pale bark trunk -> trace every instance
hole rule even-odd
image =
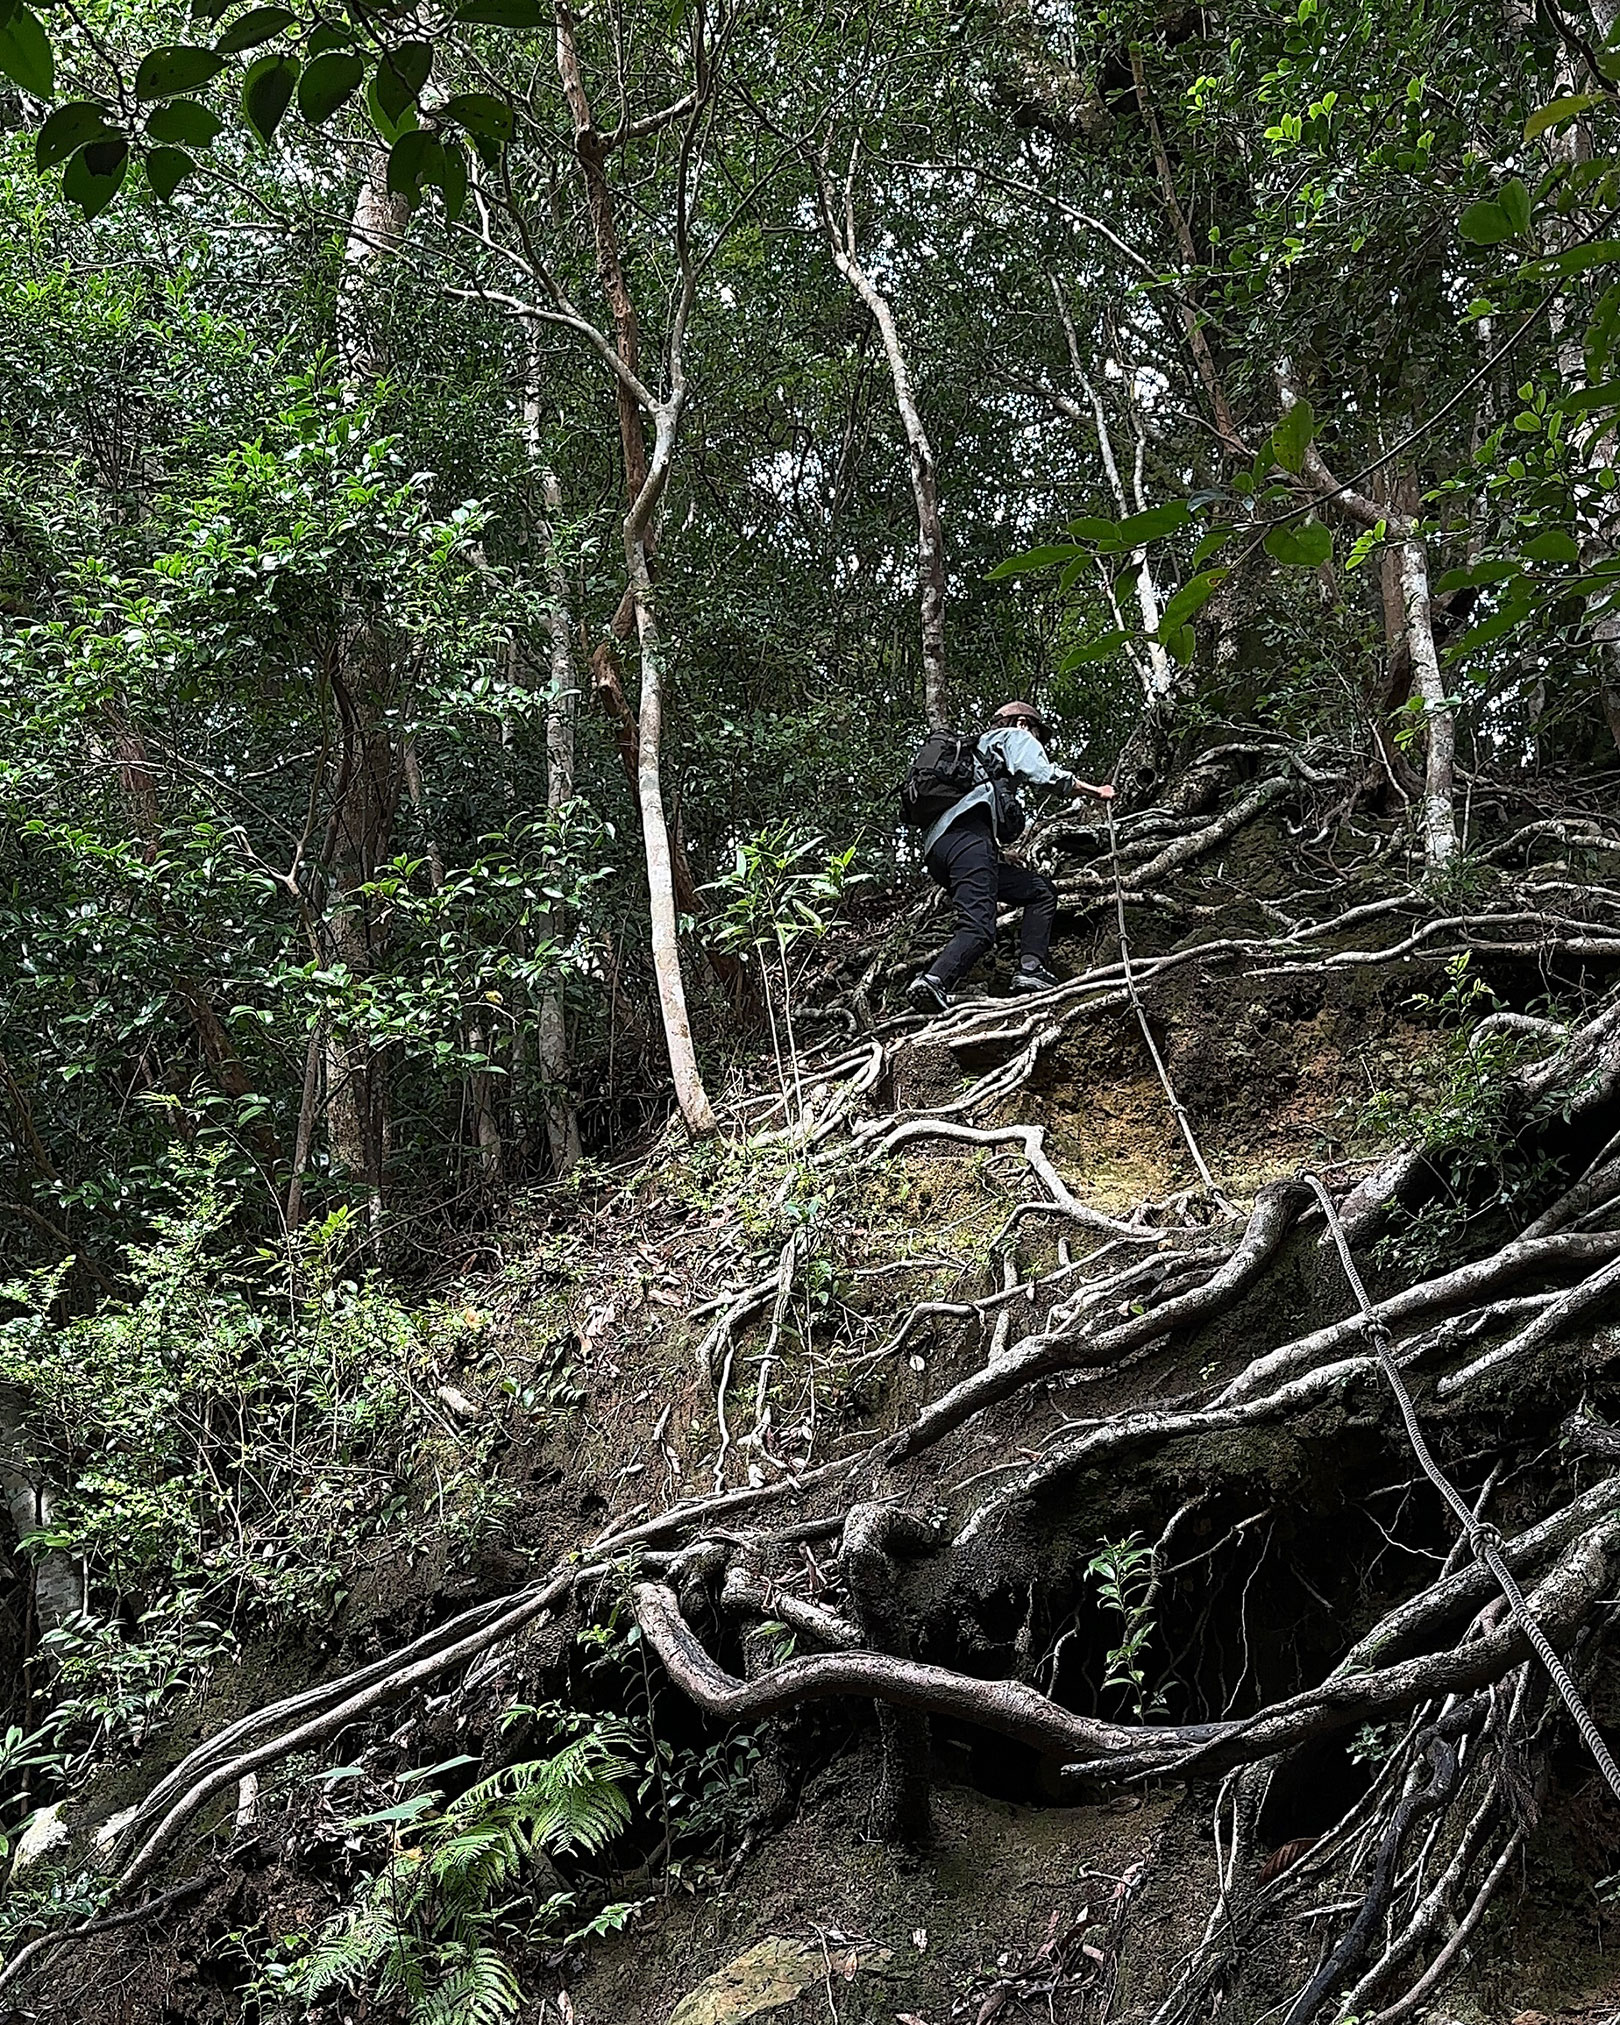
[[[0,1397],[0,1486],[17,1538],[49,1528],[55,1503],[52,1488],[32,1469],[22,1443],[20,1419],[13,1405]],[[47,1549],[32,1562],[32,1587],[36,1641],[84,1612],[87,1606],[84,1565],[63,1548]]]
[[[623,532],[629,594],[642,657],[635,786],[642,820],[651,922],[651,948],[673,1081],[683,1118],[693,1134],[711,1133],[717,1125],[696,1062],[681,971],[671,841],[662,798],[660,766],[664,671],[655,611],[651,557],[685,399],[681,336],[695,281],[682,245],[681,304],[672,323],[668,363],[669,393],[660,401],[644,386],[639,370],[639,319],[623,272],[611,191],[604,168],[613,143],[596,128],[578,57],[573,18],[564,0],[556,8],[558,70],[570,115],[596,241],[599,275],[614,325],[615,379],[628,506]],[[654,451],[648,460],[642,410],[650,412],[655,431]]]
[[[1455,715],[1447,700],[1436,649],[1426,547],[1417,532],[1416,514],[1383,504],[1349,486],[1340,486],[1313,443],[1305,452],[1303,477],[1328,501],[1363,528],[1372,529],[1381,524],[1399,545],[1398,573],[1405,648],[1410,658],[1414,684],[1424,703],[1426,750],[1422,821],[1426,868],[1434,873],[1458,855],[1459,843],[1454,804]],[[1277,379],[1285,412],[1298,398],[1286,360],[1278,369]],[[1415,482],[1408,473],[1392,490],[1407,488],[1407,497],[1416,504]]]
[[[547,552],[550,685],[547,714],[547,805],[553,817],[573,798],[577,691],[569,626],[567,591],[553,523],[563,504],[557,475],[547,469],[542,476]],[[546,989],[538,1013],[538,1064],[546,1086],[546,1129],[554,1173],[565,1177],[580,1160],[581,1147],[578,1119],[570,1094],[565,1000],[559,967],[556,981]],[[568,928],[560,907],[553,910],[547,927],[559,952]]]
[[[1400,574],[1407,643],[1416,687],[1423,699],[1427,739],[1422,815],[1426,867],[1432,872],[1446,865],[1456,856],[1459,845],[1454,802],[1455,716],[1448,703],[1435,645],[1427,557],[1422,541],[1408,537],[1400,546]]]
[[[945,624],[946,575],[935,458],[915,397],[909,365],[889,301],[859,261],[850,194],[846,185],[843,225],[838,221],[832,186],[824,165],[818,161],[823,223],[835,266],[853,288],[876,323],[889,368],[905,439],[918,525],[917,566],[925,716],[931,728],[944,728],[948,718]]]
[[[632,520],[626,524],[625,547],[641,652],[641,678],[639,720],[638,792],[643,827],[651,918],[651,948],[677,1101],[689,1130],[697,1136],[713,1132],[717,1125],[696,1062],[679,960],[678,925],[672,880],[670,841],[661,791],[660,758],[663,694],[662,651],[645,548]]]

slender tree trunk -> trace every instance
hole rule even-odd
[[[696,1060],[679,960],[678,927],[670,860],[671,850],[660,777],[664,667],[647,554],[633,515],[627,519],[625,535],[626,559],[635,606],[641,657],[638,781],[650,900],[652,954],[677,1101],[689,1130],[698,1136],[710,1133],[717,1127]],[[673,448],[673,418],[666,427]],[[660,437],[667,431],[660,417]]]
[[[716,1123],[695,1058],[680,960],[672,846],[662,796],[660,764],[665,673],[655,611],[651,558],[657,541],[658,511],[667,482],[683,408],[678,319],[669,361],[670,395],[651,405],[656,440],[649,460],[641,408],[630,387],[642,384],[639,366],[639,318],[624,274],[606,165],[611,143],[596,128],[578,57],[573,18],[565,0],[556,6],[558,69],[569,110],[597,248],[598,274],[613,322],[615,353],[622,371],[614,376],[628,500],[624,534],[629,600],[641,651],[641,689],[637,719],[636,790],[642,820],[651,922],[651,949],[676,1096],[689,1130],[698,1135],[714,1131]]]
[[[557,475],[548,469],[541,474],[546,518],[541,527],[547,544],[549,662],[550,682],[546,722],[548,811],[554,819],[573,797],[577,699],[566,587],[554,526],[563,502]],[[578,1119],[570,1091],[563,973],[560,966],[541,999],[538,1022],[538,1062],[545,1084],[546,1128],[553,1169],[559,1177],[567,1175],[579,1161],[581,1146]],[[551,912],[547,927],[553,944],[560,952],[568,929],[560,905]]]
[[[1426,866],[1431,872],[1445,866],[1456,856],[1459,846],[1454,803],[1455,715],[1448,703],[1436,651],[1426,548],[1420,540],[1411,536],[1400,543],[1400,577],[1407,646],[1416,686],[1424,701],[1427,738],[1422,814]]]
[[[386,651],[364,624],[340,647],[331,688],[338,722],[332,806],[324,856],[328,885],[327,937],[335,960],[359,980],[371,976],[383,957],[383,934],[365,891],[387,856],[391,841],[398,761],[389,732],[387,706],[394,675]],[[387,191],[385,157],[369,156],[357,193],[339,281],[336,317],[339,366],[351,391],[376,378],[385,361],[376,301],[378,270],[402,245],[409,218],[408,200]],[[387,1058],[378,1050],[327,1025],[325,1073],[328,1127],[334,1160],[364,1190],[373,1222],[381,1216],[389,1130]]]
[[[1411,473],[1402,474],[1390,489],[1398,504],[1384,505],[1352,487],[1340,486],[1313,442],[1304,453],[1303,477],[1316,491],[1358,525],[1370,530],[1382,526],[1398,546],[1397,568],[1405,652],[1409,658],[1413,684],[1424,701],[1426,752],[1421,824],[1427,871],[1439,871],[1456,856],[1459,846],[1454,804],[1455,714],[1448,700],[1438,661],[1426,547],[1418,531],[1416,479]],[[1287,361],[1278,368],[1277,379],[1285,411],[1298,397]]]
[[[822,194],[822,218],[835,266],[858,295],[876,323],[889,368],[907,446],[908,466],[917,517],[917,565],[925,715],[930,727],[944,728],[948,718],[945,618],[946,576],[935,459],[915,396],[908,359],[889,302],[858,259],[851,186],[846,182],[841,222],[825,164],[816,163]]]

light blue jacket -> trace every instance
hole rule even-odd
[[[1017,725],[995,728],[977,741],[980,752],[996,755],[1013,779],[1038,787],[1069,783],[1072,778],[1068,771],[1053,765],[1036,735],[1021,726]],[[994,785],[987,777],[951,806],[929,830],[923,841],[924,856],[935,846],[947,830],[973,808],[990,805],[993,825]]]

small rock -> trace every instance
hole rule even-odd
[[[70,1832],[60,1817],[64,1803],[60,1802],[35,1811],[29,1818],[16,1847],[13,1863],[13,1876],[66,1846],[70,1839]]]
[[[99,1852],[110,1848],[139,1810],[132,1804],[110,1816],[94,1831],[93,1848]]]

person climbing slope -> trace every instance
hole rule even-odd
[[[1017,798],[1015,782],[1037,787],[1065,786],[1074,794],[1112,800],[1113,786],[1091,784],[1054,766],[1047,754],[1048,727],[1032,704],[1014,700],[997,709],[985,734],[972,741],[937,731],[923,744],[901,795],[906,820],[925,826],[923,858],[930,876],[950,893],[958,917],[954,935],[935,961],[908,986],[907,997],[923,1011],[945,1010],[953,1001],[953,987],[994,944],[998,905],[1021,907],[1020,962],[1011,982],[1014,993],[1038,992],[1059,983],[1047,963],[1057,904],[1056,890],[1049,878],[1004,856],[1002,849],[1022,835],[1027,817]]]

